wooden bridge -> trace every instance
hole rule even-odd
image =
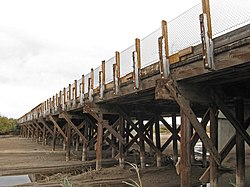
[[[180,170],[181,186],[191,186],[191,167],[194,154],[194,147],[200,138],[204,146],[203,153],[203,162],[206,163],[206,149],[209,153],[209,166],[201,178],[203,182],[208,182],[210,177],[211,186],[217,186],[217,169],[236,143],[237,156],[236,183],[240,186],[245,185],[245,142],[250,146],[250,137],[246,130],[250,124],[250,46],[250,25],[248,24],[214,38],[212,32],[211,20],[209,2],[204,0],[202,5],[203,9],[200,16],[200,30],[201,40],[200,44],[189,46],[170,54],[168,24],[162,20],[160,37],[155,41],[158,45],[158,57],[157,61],[143,67],[141,41],[136,39],[131,53],[133,67],[129,73],[121,73],[123,57],[121,53],[117,52],[111,63],[103,61],[102,65],[86,76],[65,88],[24,115],[18,120],[21,127],[21,135],[25,137],[34,137],[37,143],[41,140],[43,146],[51,140],[52,149],[55,150],[56,139],[62,140],[66,153],[66,161],[70,160],[70,147],[74,144],[77,148],[82,147],[82,161],[88,160],[88,153],[91,149],[96,151],[96,169],[100,169],[102,165],[102,151],[111,149],[112,157],[118,160],[122,168],[126,159],[126,154],[135,143],[139,146],[140,158],[140,165],[142,169],[146,167],[147,159],[145,148],[147,145],[155,156],[157,167],[161,166],[165,149],[172,143],[173,147],[173,159],[175,163],[179,164]],[[220,110],[236,130],[235,134],[219,153],[218,148],[218,114]],[[160,126],[166,127],[171,134],[164,144],[161,144]],[[206,131],[207,124],[210,124],[210,137]],[[177,124],[177,116],[180,116],[181,124]],[[167,117],[172,119],[171,123],[166,122]],[[221,131],[219,136],[226,136]],[[180,148],[178,148],[178,141],[180,141]]]

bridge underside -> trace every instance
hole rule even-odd
[[[210,183],[216,183],[218,167],[236,143],[236,151],[242,153],[237,155],[237,161],[236,176],[242,180],[244,169],[245,144],[250,145],[250,137],[246,130],[250,124],[250,24],[244,27],[215,39],[215,70],[211,71],[204,68],[200,45],[193,47],[193,52],[181,58],[179,62],[171,65],[171,78],[165,79],[160,77],[159,63],[154,64],[142,70],[140,89],[134,89],[134,84],[132,80],[132,75],[127,75],[120,80],[119,93],[114,93],[113,82],[105,86],[104,97],[100,98],[100,89],[94,90],[91,100],[88,96],[83,99],[77,98],[66,103],[64,110],[59,103],[57,110],[51,107],[45,115],[41,113],[34,119],[23,122],[21,133],[24,137],[34,137],[38,144],[40,136],[43,145],[50,141],[53,150],[55,150],[56,139],[61,139],[66,151],[66,160],[70,160],[70,147],[82,148],[82,161],[89,160],[88,153],[92,150],[96,150],[96,169],[101,168],[103,151],[110,150],[111,157],[119,160],[119,164],[123,167],[129,151],[137,147],[140,154],[140,167],[145,168],[150,156],[155,159],[156,164],[159,168],[163,163],[167,148],[171,145],[173,162],[177,164],[180,169],[181,184],[191,184],[191,167],[195,157],[194,148],[199,138],[203,144],[202,165],[208,168],[201,178],[202,182],[208,182],[210,173]],[[218,114],[220,110],[237,131],[221,151],[218,151]],[[167,139],[163,142],[161,131],[163,127],[170,133]],[[211,156],[206,156],[207,150]],[[209,159],[209,166],[207,166],[207,159]],[[208,135],[208,127],[211,135]],[[181,121],[178,123],[179,116]]]

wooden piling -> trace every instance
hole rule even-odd
[[[174,163],[177,163],[178,159],[178,150],[177,137],[178,133],[177,135],[177,129],[176,118],[176,114],[172,114],[172,127],[174,132],[173,143],[173,159]]]
[[[191,177],[191,154],[190,150],[191,128],[190,122],[189,120],[183,111],[181,109],[181,139],[180,160],[180,176],[181,182],[180,180],[181,187],[190,187],[192,186]]]
[[[236,186],[239,187],[245,187],[245,146],[244,139],[237,131],[236,134]],[[235,101],[235,114],[237,119],[243,127],[244,119],[244,103],[243,99],[237,98]]]
[[[96,148],[96,170],[97,170],[101,169],[102,165],[102,144],[103,128],[101,123],[98,123],[97,137]],[[101,119],[103,118],[102,114],[99,115]]]
[[[71,139],[71,127],[69,123],[66,124],[67,134],[67,139],[66,154],[66,161],[69,161],[70,159],[70,153]]]
[[[210,138],[212,141],[215,147],[218,148],[218,122],[216,114],[216,110],[212,107],[210,107]],[[212,156],[210,156],[210,183],[211,187],[217,187],[218,185],[218,179],[217,175],[218,171],[218,167],[216,162]]]
[[[155,115],[155,134],[156,142],[156,146],[160,151],[161,146],[160,137],[160,133],[159,120],[158,115]],[[157,167],[161,167],[161,155],[157,154],[156,153],[156,157]]]

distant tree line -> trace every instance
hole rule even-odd
[[[8,118],[0,115],[0,135],[11,134],[16,134],[18,130],[18,127],[17,120],[12,118]]]

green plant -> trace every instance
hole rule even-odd
[[[73,184],[69,181],[68,177],[65,177],[63,181],[63,186],[66,187],[73,187]]]
[[[8,134],[12,132],[12,133],[16,131],[17,127],[17,120],[10,118],[5,117],[0,115],[0,134]]]
[[[133,163],[125,162],[128,164],[136,171],[138,180],[139,182],[139,184],[134,180],[130,178],[130,180],[129,178],[130,182],[124,181],[121,182],[123,183],[133,187],[142,187],[142,183],[141,178],[139,171],[139,169],[137,165]]]

